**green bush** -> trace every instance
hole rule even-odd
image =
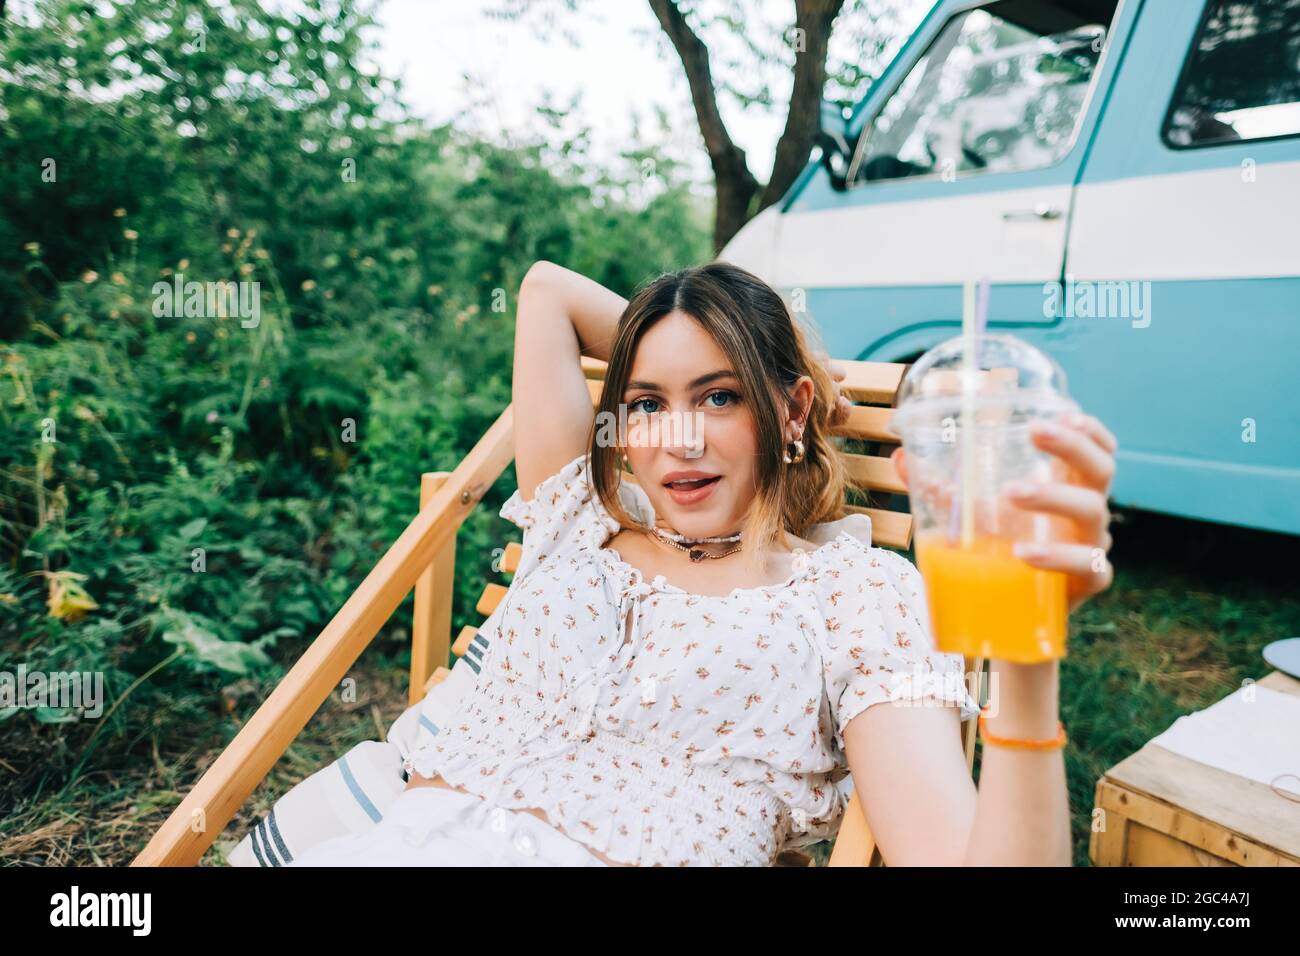
[[[146,729],[157,741],[160,713],[209,724],[222,688],[242,679],[267,687],[324,626],[417,510],[420,473],[454,468],[509,402],[515,294],[526,268],[539,257],[570,263],[624,293],[656,273],[708,257],[707,218],[666,159],[650,183],[630,154],[624,179],[609,169],[594,177],[575,150],[561,164],[544,141],[506,148],[409,121],[396,86],[357,68],[370,7],[348,2],[303,4],[300,13],[271,14],[251,0],[208,6],[149,0],[91,5],[50,0],[31,21],[10,22],[0,62],[0,335],[0,652],[7,668],[103,671],[112,712],[103,729],[61,725],[57,747],[43,726],[69,715],[0,710],[0,748],[20,761],[46,753],[39,780],[69,781],[86,761],[88,737],[99,733],[94,766],[125,760]],[[473,600],[511,526],[494,515],[514,479],[508,472],[460,533],[455,625],[471,621]],[[156,284],[186,281],[259,283],[259,321],[166,314]],[[618,199],[633,186],[656,195],[638,206]],[[79,89],[115,90],[112,96],[75,95]],[[206,50],[191,49],[202,26]]]

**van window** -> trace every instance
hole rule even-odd
[[[1300,0],[1211,0],[1207,5],[1200,28],[1192,44],[1167,115],[1163,134],[1166,143],[1178,149],[1300,134]]]
[[[1052,165],[1071,148],[1116,6],[1116,0],[1001,0],[954,14],[859,137],[847,178],[853,183],[926,175],[956,176],[963,173],[1025,170]]]

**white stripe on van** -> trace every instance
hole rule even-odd
[[[1076,199],[1075,222],[1071,232],[1067,269],[1078,280],[1160,280],[1281,277],[1300,276],[1300,161],[1254,166],[1234,165],[1217,169],[1081,185]]]
[[[883,203],[786,214],[779,225],[778,251],[771,262],[771,274],[760,273],[769,283],[782,288],[953,285],[987,275],[992,282],[1042,283],[1060,276],[1071,187],[1064,185]],[[1056,211],[1059,218],[1039,219],[1031,214],[1038,207]],[[888,190],[892,184],[880,182],[858,188]],[[747,241],[735,245],[743,251],[749,246]],[[723,258],[733,258],[730,244]],[[1009,212],[1018,218],[1003,219]]]

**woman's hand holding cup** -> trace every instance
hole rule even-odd
[[[1067,519],[1073,540],[1015,544],[1015,555],[1031,567],[1066,573],[1069,610],[1074,611],[1083,601],[1111,586],[1114,572],[1107,557],[1112,541],[1108,528],[1110,519],[1107,497],[1115,471],[1116,438],[1097,418],[1077,412],[1069,412],[1052,421],[1037,422],[1031,429],[1031,440],[1038,449],[1058,459],[1065,467],[1066,480],[1049,482],[1017,482],[1002,489],[1009,502],[1019,509]],[[908,483],[905,453],[901,447],[893,452],[893,460],[902,482]]]

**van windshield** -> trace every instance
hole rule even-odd
[[[1107,35],[1116,3],[1057,0],[1027,4],[1018,0],[1002,0],[956,14],[946,24],[861,136],[848,177],[858,182],[935,174],[951,179],[962,172],[1024,170],[1050,165],[1069,151]]]

